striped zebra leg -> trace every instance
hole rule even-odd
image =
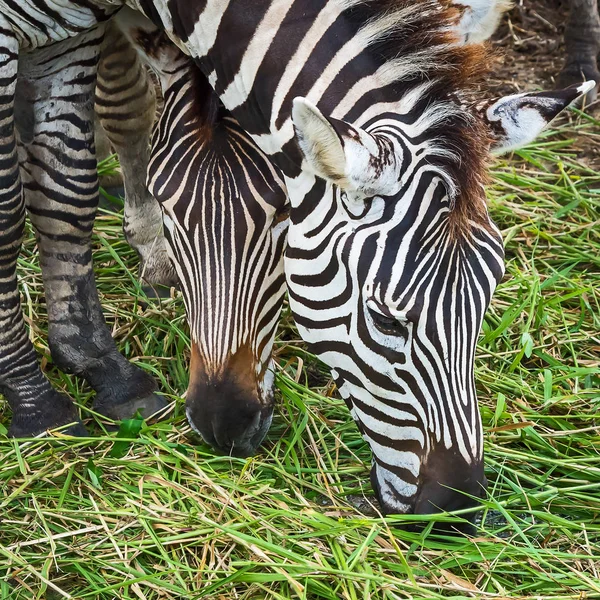
[[[127,361],[118,351],[104,320],[94,280],[91,247],[91,237],[98,201],[98,182],[94,144],[93,103],[97,64],[104,28],[99,27],[76,37],[22,56],[19,64],[20,72],[27,82],[20,90],[18,102],[33,107],[33,131],[23,137],[28,141],[20,146],[23,179],[28,209],[37,234],[49,318],[49,343],[54,361],[61,368],[84,377],[97,392],[94,409],[112,418],[118,419],[132,416],[139,408],[146,417],[165,407],[165,401],[154,393],[156,386],[152,377]]]
[[[149,192],[146,185],[146,177],[150,151],[150,136],[155,117],[155,94],[153,82],[135,50],[114,24],[109,24],[98,70],[98,78],[96,90],[96,110],[103,128],[119,156],[125,187],[125,209],[124,230],[127,241],[138,253],[140,260],[140,279],[151,286],[160,285],[169,287],[177,284],[177,276],[167,253],[163,231],[162,214],[159,204]]]
[[[18,43],[4,18],[0,15],[0,390],[14,412],[9,434],[16,437],[38,434],[51,427],[74,423],[70,433],[85,435],[85,430],[79,421],[77,411],[70,399],[54,390],[40,371],[35,353],[27,334],[22,315],[16,277],[16,264],[21,246],[25,213],[23,189],[20,177],[14,127],[14,102],[17,77]]]

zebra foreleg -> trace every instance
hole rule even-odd
[[[570,0],[570,13],[565,32],[565,41],[567,56],[565,64],[558,78],[559,87],[563,87],[584,81],[594,80],[597,85],[585,95],[588,103],[596,101],[600,79],[600,72],[598,68],[597,57],[600,50],[600,18],[597,0]]]
[[[36,231],[48,310],[49,344],[54,361],[62,369],[84,377],[96,392],[93,409],[114,419],[130,417],[139,409],[145,417],[165,408],[165,401],[154,393],[156,385],[152,377],[125,359],[118,351],[104,319],[95,284],[92,261],[91,236],[99,198],[94,142],[93,103],[96,69],[103,34],[102,27],[29,54],[21,60],[20,69],[27,83],[22,86],[18,101],[32,106],[33,128],[29,142],[21,145],[21,165],[28,210]]]
[[[25,212],[22,182],[20,177],[14,125],[14,100],[17,77],[18,43],[10,31],[10,27],[0,15],[0,391],[6,399],[13,412],[9,435],[17,437],[25,437],[39,434],[50,428],[73,423],[69,433],[86,435],[85,428],[81,425],[76,408],[69,398],[53,389],[40,370],[35,352],[26,330],[22,314],[16,276],[16,265],[22,241]]]
[[[96,110],[104,130],[119,156],[125,189],[124,231],[127,241],[137,252],[140,258],[140,280],[151,288],[156,285],[169,287],[177,284],[177,277],[168,255],[163,231],[162,212],[158,203],[147,189],[146,180],[150,151],[150,137],[155,117],[155,96],[154,85],[137,53],[115,25],[109,24],[99,66],[96,93]]]

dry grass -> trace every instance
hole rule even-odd
[[[600,181],[597,173],[575,160],[570,139],[598,141],[598,121],[581,119],[495,167],[495,184],[490,191],[491,209],[507,240],[507,274],[487,315],[479,349],[476,373],[486,434],[487,470],[491,490],[477,539],[435,537],[432,533],[410,534],[397,527],[407,518],[367,516],[355,509],[355,496],[372,496],[368,481],[369,453],[323,369],[298,342],[288,315],[277,344],[279,401],[272,429],[259,456],[245,460],[216,456],[189,433],[180,396],[186,387],[189,342],[180,298],[144,305],[135,278],[135,256],[122,239],[120,215],[104,211],[99,219],[95,256],[99,287],[107,318],[123,353],[154,375],[175,406],[170,420],[150,426],[134,421],[123,426],[119,442],[89,410],[91,395],[85,384],[53,368],[45,338],[46,320],[41,280],[33,238],[29,236],[20,266],[24,306],[34,342],[52,382],[76,399],[95,438],[72,441],[60,437],[17,443],[0,434],[0,598],[278,599],[515,598],[600,598],[600,356]],[[0,404],[0,422],[6,427],[10,415],[6,406]]]

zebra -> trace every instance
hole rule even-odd
[[[125,234],[154,280],[169,284],[179,275],[192,333],[192,363],[186,410],[208,425],[198,433],[226,453],[243,456],[254,452],[268,429],[273,406],[271,349],[285,288],[283,269],[287,199],[280,175],[233,119],[227,117],[199,70],[158,31],[137,28],[129,42],[113,21],[84,34],[26,54],[20,58],[15,117],[20,139],[21,164],[28,208],[38,235],[50,321],[49,340],[54,360],[60,367],[85,376],[97,392],[94,409],[112,418],[125,418],[141,408],[146,416],[164,408],[163,398],[154,394],[154,381],[119,355],[103,321],[92,274],[90,239],[98,192],[93,155],[90,93],[94,90],[96,63],[100,57],[95,106],[108,136],[119,152],[127,190]],[[29,363],[14,365],[23,372],[20,388],[2,374],[3,391],[14,413],[9,433],[15,436],[35,435],[54,425],[73,422],[70,433],[86,434],[69,399],[52,390],[28,351]],[[41,131],[56,119],[54,113],[41,113],[64,97],[77,97],[84,96],[80,106],[65,115],[87,134],[82,142],[76,131],[59,130],[58,140],[68,148],[85,149],[89,164],[72,162],[74,180],[84,182],[86,195],[81,202],[58,169],[61,162],[55,151]],[[153,196],[145,185],[145,174],[150,160],[148,138],[154,118],[154,94],[137,51],[162,75],[165,106],[156,130],[150,174]],[[13,360],[27,348],[25,338],[3,339],[2,352]],[[103,395],[105,388],[135,395],[140,378],[150,391],[150,398],[139,394],[131,399]],[[51,391],[34,404],[26,394],[38,383]],[[155,197],[161,200],[170,224],[166,241],[162,236],[162,213]],[[82,87],[68,68],[80,70],[82,63],[89,67]],[[177,275],[166,269],[162,249],[172,255]],[[206,244],[222,245],[222,252],[206,251]],[[224,185],[217,191],[208,188],[217,178]],[[65,194],[52,187],[53,181],[67,189]],[[62,76],[54,80],[51,74],[59,68]],[[152,38],[152,44],[142,47],[141,40]],[[178,138],[177,147],[171,147],[172,135]],[[79,281],[79,268],[85,274],[84,282]],[[48,203],[42,192],[61,208]],[[57,238],[66,227],[65,240]]]
[[[426,513],[472,506],[485,489],[482,434],[473,378],[475,344],[483,316],[504,267],[500,234],[488,216],[484,192],[487,150],[506,151],[530,140],[572,100],[589,89],[586,85],[551,94],[522,94],[472,106],[472,75],[480,70],[483,55],[472,34],[499,4],[492,0],[416,0],[289,0],[259,1],[247,6],[222,0],[131,0],[127,5],[144,13],[195,61],[227,110],[282,172],[291,206],[285,266],[291,308],[303,337],[329,367],[373,453],[372,482],[384,512]],[[27,3],[3,0],[3,44],[16,57],[19,47],[40,46],[90,27],[123,3],[119,0],[82,0],[58,7],[50,0]],[[3,64],[4,82],[14,76],[15,60]]]
[[[106,34],[105,47],[109,50],[100,65],[96,109],[124,168],[128,203],[132,186],[136,213],[130,212],[128,239],[138,249],[163,243],[159,228],[164,219],[167,248],[182,291],[192,338],[190,380],[186,397],[187,420],[206,442],[224,453],[242,456],[253,454],[267,432],[272,418],[274,369],[271,354],[284,296],[283,252],[286,238],[288,202],[282,175],[224,109],[199,69],[154,24],[123,8]],[[136,124],[123,123],[123,114],[140,119],[139,96],[150,98],[146,78],[136,59],[138,54],[159,77],[165,106],[155,127],[147,169],[136,148],[149,146],[140,137]],[[149,222],[158,224],[146,234],[145,247],[137,242]],[[148,170],[148,187],[138,178]],[[152,101],[144,114],[153,113]],[[159,231],[155,241],[147,235]],[[159,209],[159,223],[153,214]]]
[[[384,513],[427,513],[473,507],[484,494],[483,437],[473,374],[476,341],[491,295],[504,273],[502,237],[488,215],[484,192],[488,151],[506,152],[532,140],[560,111],[589,88],[589,84],[550,94],[523,94],[486,102],[469,102],[477,93],[471,82],[486,57],[474,42],[497,16],[499,2],[450,2],[394,0],[264,1],[242,6],[224,0],[152,2],[139,0],[139,7],[195,59],[225,106],[283,172],[291,205],[285,266],[290,306],[300,333],[329,369],[373,455],[372,482]]]

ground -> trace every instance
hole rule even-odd
[[[516,93],[538,89],[554,89],[556,78],[564,63],[564,51],[563,36],[565,24],[568,14],[568,4],[559,0],[516,0],[514,8],[510,11],[493,37],[494,43],[494,59],[491,67],[490,90],[500,95]]]
[[[563,37],[569,9],[569,0],[514,0],[514,7],[506,16],[493,38],[493,49],[490,65],[490,77],[486,79],[483,93],[500,96],[528,91],[551,90],[557,87],[556,79],[564,64],[565,52]],[[596,136],[585,136],[581,139],[575,141],[573,146],[580,160],[595,170],[600,170],[600,138]],[[600,112],[600,106],[593,106],[590,111],[597,116]]]
[[[495,163],[489,195],[491,213],[503,232],[507,253],[507,273],[486,316],[476,362],[476,376],[486,440],[486,474],[491,483],[481,528],[475,538],[444,538],[401,530],[405,517],[384,518],[367,516],[356,508],[356,497],[372,499],[368,478],[370,455],[324,369],[299,344],[288,314],[276,344],[278,407],[270,433],[259,455],[245,460],[217,456],[193,436],[185,421],[181,395],[186,388],[189,341],[181,301],[178,297],[158,303],[144,299],[135,280],[135,256],[122,239],[120,214],[104,210],[99,219],[95,255],[98,284],[107,319],[123,353],[154,375],[173,404],[172,418],[158,424],[125,423],[119,442],[90,411],[91,393],[79,380],[55,370],[47,347],[45,306],[33,235],[29,234],[19,266],[24,311],[44,367],[54,384],[75,398],[94,437],[75,442],[58,437],[19,443],[7,439],[0,425],[0,598],[153,599],[264,599],[528,598],[600,598],[600,227],[600,182],[588,149],[599,144],[599,120],[572,112],[557,131],[549,132],[533,146]],[[538,16],[520,26],[516,11],[499,34],[507,50],[488,85],[503,93],[549,84],[560,63],[560,42],[543,21],[560,24],[563,14],[539,8],[552,6],[545,0],[535,0]],[[9,409],[0,402],[0,424],[8,424]],[[525,2],[525,18],[531,19],[533,2]]]

